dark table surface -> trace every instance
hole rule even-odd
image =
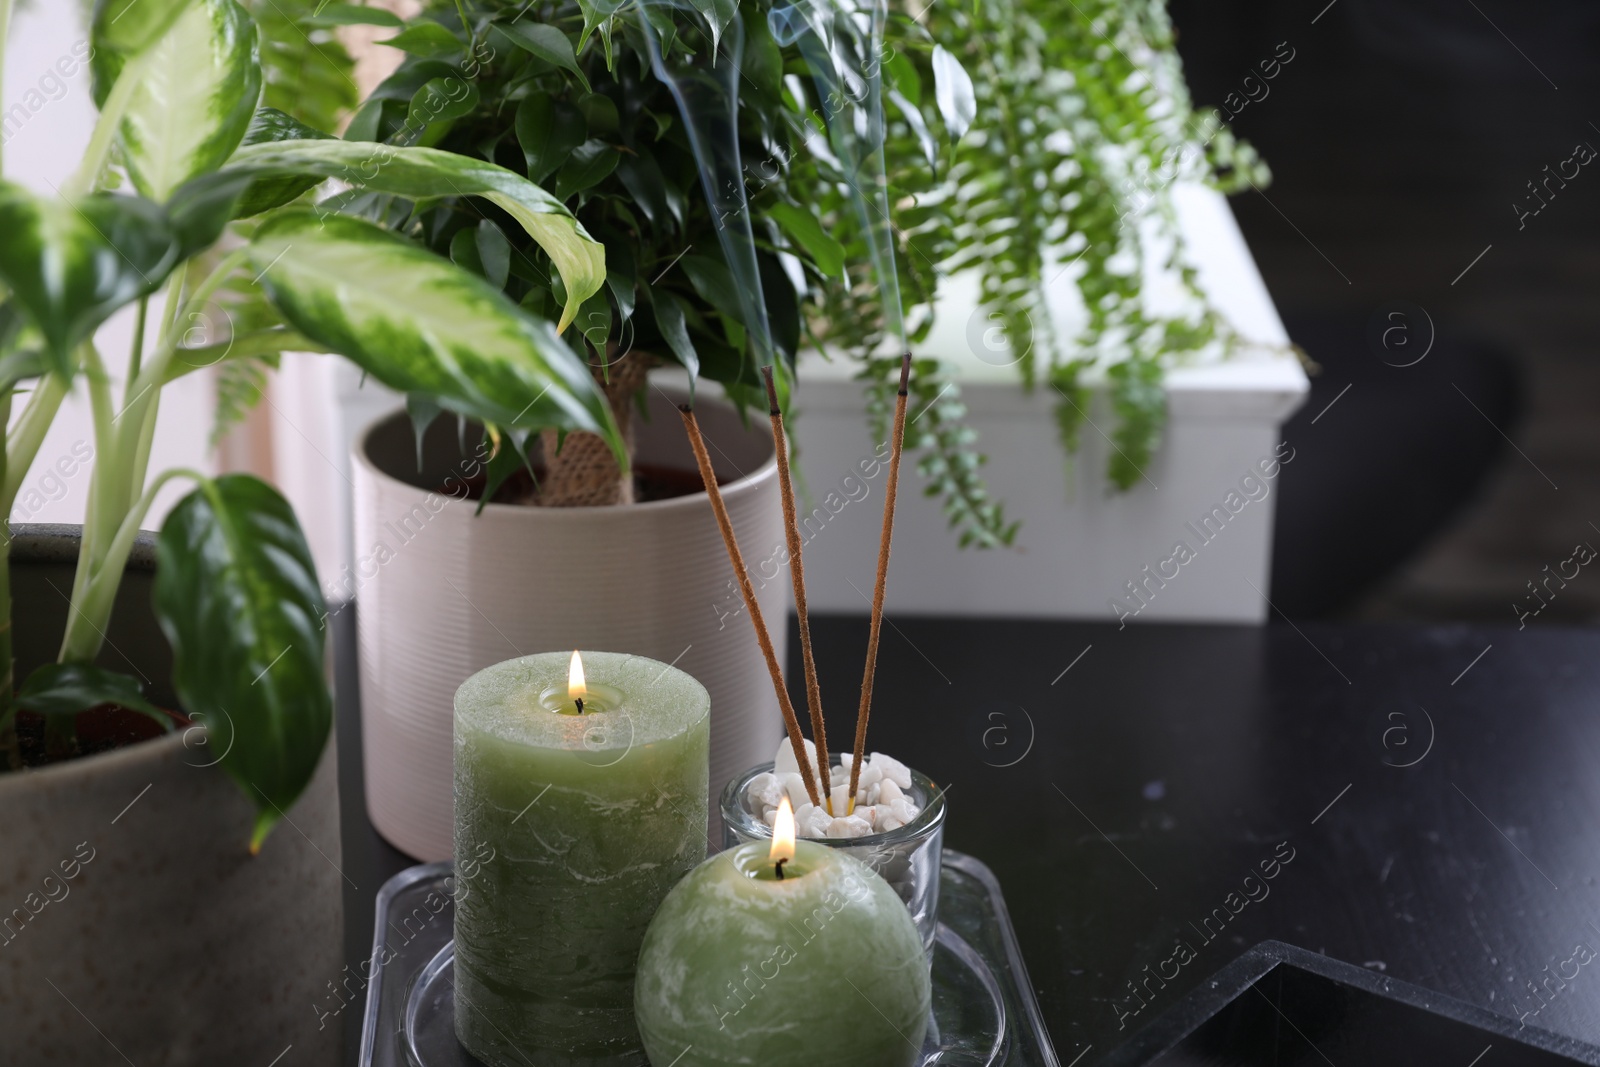
[[[1600,1044],[1600,963],[1569,963],[1600,948],[1600,632],[1475,627],[1106,625],[1041,621],[897,618],[885,628],[868,747],[892,753],[950,788],[946,844],[984,860],[999,877],[1061,1064],[1089,1067],[1247,948],[1269,937],[1368,968],[1570,1037]],[[358,962],[370,953],[373,894],[388,876],[413,862],[380,841],[367,822],[361,794],[358,708],[350,615],[339,615],[338,693],[344,821],[348,957]],[[849,736],[867,636],[865,617],[816,618],[813,632],[831,735]]]

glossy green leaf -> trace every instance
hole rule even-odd
[[[475,232],[475,245],[484,276],[497,288],[504,288],[509,276],[512,249],[500,228],[492,221],[485,219],[479,222]]]
[[[683,307],[673,293],[660,289],[651,289],[650,298],[658,329],[676,359],[688,371],[692,388],[700,373],[699,356],[688,334]]]
[[[553,25],[530,21],[493,24],[496,34],[513,46],[520,48],[555,67],[566,70],[575,75],[586,90],[590,88],[589,83],[578,64],[572,42],[563,31]]]
[[[425,58],[449,58],[460,54],[466,47],[461,40],[442,25],[429,21],[416,21],[400,33],[379,43]]]
[[[586,121],[578,110],[563,102],[555,102],[547,94],[529,94],[519,105],[515,115],[514,128],[527,165],[527,175],[530,180],[540,182],[566,162],[573,152],[586,138]]]
[[[578,46],[580,51],[592,32],[603,25],[626,5],[626,0],[577,0],[578,6],[584,17],[584,25],[579,37]],[[611,56],[608,36],[607,41],[607,67],[611,68]]]
[[[787,202],[779,201],[766,207],[766,214],[779,223],[783,230],[809,254],[824,275],[836,276],[843,270],[845,253],[839,241],[830,234],[810,211]]]
[[[236,217],[245,218],[291,202],[323,181],[320,175],[289,174],[281,176],[262,178],[252,182],[239,203]],[[244,145],[277,143],[285,141],[332,139],[329,135],[295,119],[290,115],[272,108],[262,107],[257,110],[248,127],[243,141]]]
[[[258,812],[251,843],[252,852],[295,801],[313,774],[332,727],[332,709],[324,669],[326,611],[311,555],[290,505],[275,490],[251,475],[227,475],[203,484],[178,502],[166,519],[158,538],[154,607],[174,655],[173,684],[186,713],[205,725],[224,769],[237,781]]]
[[[409,148],[325,139],[241,147],[228,169],[310,174],[339,179],[368,190],[416,199],[469,195],[483,196],[513,216],[552,260],[564,284],[568,297],[558,329],[563,331],[584,301],[601,287],[605,280],[604,247],[588,234],[561,202],[537,185],[507,169],[480,160],[427,148]]]
[[[410,102],[408,120],[414,127],[425,127],[428,123],[449,121],[472,113],[479,103],[480,95],[476,86],[456,76],[433,78],[420,89]]]
[[[941,45],[934,47],[932,65],[935,78],[935,92],[937,105],[952,139],[958,141],[971,125],[977,114],[976,98],[972,80],[956,57]]]
[[[564,167],[556,174],[552,194],[558,200],[564,202],[572,196],[595,186],[615,170],[621,155],[617,149],[603,140],[591,139],[576,149]]]
[[[235,0],[195,0],[152,47],[120,129],[123,162],[136,188],[145,196],[163,203],[183,181],[218,169],[242,142],[259,102],[262,81],[256,25]],[[109,86],[120,72],[124,59],[113,52],[95,56],[97,84]]]
[[[172,717],[158,709],[144,697],[141,683],[133,677],[84,663],[51,663],[37,667],[15,694],[17,708],[49,717],[68,717],[102,704],[113,704],[148,716],[170,731],[174,725]]]
[[[40,198],[17,186],[0,181],[0,281],[7,286],[45,340],[54,367],[63,375],[70,372],[73,349],[119,308],[156,290],[179,260],[179,243],[162,208],[143,198],[100,194],[88,197],[74,204],[55,196]]]
[[[738,0],[690,0],[692,6],[706,19],[711,32],[713,48],[718,48],[723,32],[738,14]]]
[[[190,4],[191,0],[97,0],[91,24],[91,40],[95,51],[108,51],[131,55],[144,51],[162,37]]]
[[[174,192],[167,205],[169,221],[179,244],[179,259],[185,259],[208,248],[216,242],[229,222],[241,214],[239,205],[244,198],[254,194],[255,184],[248,174],[215,172],[202,175],[185,183]]]
[[[255,235],[249,253],[275,306],[298,331],[355,362],[383,383],[402,392],[430,394],[449,410],[506,428],[564,427],[602,433],[625,465],[625,451],[609,408],[581,360],[546,321],[528,315],[486,281],[373,224],[348,216],[319,216],[309,211],[285,211],[266,222]]]

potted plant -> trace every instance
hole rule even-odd
[[[372,8],[344,8],[341,17],[392,27],[405,60],[360,109],[346,136],[389,144],[432,144],[503,165],[547,186],[606,248],[607,286],[586,301],[568,335],[603,385],[635,457],[634,472],[693,469],[669,406],[684,396],[647,382],[644,365],[678,364],[677,380],[715,385],[735,412],[759,403],[757,367],[775,360],[787,407],[797,352],[808,344],[859,365],[877,442],[884,442],[900,350],[928,334],[942,277],[977,269],[984,299],[1018,340],[1069,236],[1090,242],[1080,288],[1095,314],[1073,346],[1019,345],[1050,357],[1018,364],[1058,392],[1061,441],[1074,448],[1089,386],[1107,382],[1119,421],[1113,480],[1131,485],[1160,440],[1163,370],[1229,331],[1208,308],[1186,318],[1149,315],[1140,302],[1137,219],[1161,215],[1167,185],[1180,175],[1266,180],[1254,157],[1186,103],[1162,4],[1098,0],[1087,13],[1029,0],[911,13],[867,0],[829,5],[592,0],[434,0],[408,22]],[[713,780],[722,780],[763,756],[779,727],[703,494],[631,503],[631,481],[595,442],[547,431],[486,463],[478,437],[429,424],[429,406],[410,404],[417,434],[398,413],[362,433],[355,448],[355,558],[337,593],[358,599],[369,808],[380,830],[403,849],[429,860],[449,855],[449,696],[458,681],[497,658],[575,640],[680,662],[713,692]],[[1017,529],[985,489],[956,383],[936,360],[917,360],[908,446],[963,545],[1007,546]],[[536,311],[553,306],[563,287],[509,217],[446,197],[420,205],[371,196],[356,210],[432,245]],[[731,424],[711,429],[733,482],[726,489],[769,616],[782,619],[784,552],[766,443]],[[881,487],[883,449],[866,448],[820,502],[807,532]],[[1135,58],[1101,55],[1105,32],[1127,40]],[[535,474],[507,482],[519,459]]]
[[[273,488],[250,476],[149,470],[150,440],[164,386],[204,366],[238,367],[294,348],[342,353],[381,381],[508,432],[548,424],[593,432],[621,453],[621,438],[598,389],[552,325],[515,306],[481,279],[373,224],[331,211],[284,207],[330,176],[413,198],[471,189],[515,214],[565,272],[571,313],[599,286],[596,245],[545,191],[513,173],[430,149],[397,149],[373,167],[372,148],[333,139],[259,103],[262,83],[257,26],[236,0],[102,0],[90,28],[99,118],[79,171],[56,197],[0,182],[0,409],[10,427],[0,453],[0,505],[9,510],[65,395],[82,387],[92,401],[95,443],[87,519],[81,528],[8,527],[0,539],[0,853],[6,857],[0,925],[0,1022],[12,1057],[30,1062],[104,1063],[108,1045],[133,1062],[227,1062],[294,1045],[298,1057],[333,1063],[341,1041],[319,1006],[343,974],[337,803],[325,662],[326,608],[294,513]],[[97,326],[128,305],[139,315],[124,388],[117,392],[94,340]],[[194,483],[154,536],[141,531],[158,490],[176,480]],[[224,291],[234,328],[223,337],[190,328]],[[0,0],[0,49],[10,6]]]

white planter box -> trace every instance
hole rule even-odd
[[[902,478],[887,602],[890,613],[1079,617],[1259,621],[1266,616],[1275,480],[1260,477],[1258,463],[1273,471],[1280,426],[1305,398],[1309,385],[1223,197],[1205,188],[1178,189],[1179,218],[1205,289],[1241,335],[1261,343],[1230,360],[1176,370],[1168,377],[1168,426],[1147,478],[1127,493],[1113,493],[1104,475],[1113,421],[1100,394],[1080,435],[1082,450],[1068,468],[1051,414],[1058,395],[1046,386],[1024,394],[1013,368],[991,354],[981,361],[967,337],[977,313],[975,284],[950,284],[934,333],[918,352],[955,363],[969,422],[979,432],[989,490],[1022,525],[1014,550],[959,549],[936,500],[924,496],[910,456]],[[868,611],[882,513],[882,474],[867,483],[858,465],[875,454],[853,362],[804,359],[797,393],[799,462],[816,506],[832,501],[839,514],[814,521],[806,555],[809,598],[815,611]],[[1070,338],[1081,315],[1075,286],[1063,277],[1049,293],[1059,333]],[[1155,308],[1176,306],[1178,289],[1170,280],[1155,279],[1148,288]],[[1215,506],[1224,509],[1207,530],[1196,531]],[[1129,592],[1128,582],[1142,585],[1147,607]],[[1173,552],[1180,541],[1188,545],[1193,557]]]

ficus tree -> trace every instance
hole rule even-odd
[[[92,408],[95,454],[69,616],[56,661],[14,678],[10,619],[29,610],[9,596],[10,530],[0,537],[0,769],[19,769],[18,713],[43,717],[46,748],[70,757],[79,713],[108,703],[148,715],[170,729],[174,718],[149,702],[138,681],[96,664],[127,559],[160,489],[174,480],[192,486],[165,518],[157,538],[154,610],[174,653],[172,685],[184,714],[214,734],[222,765],[257,808],[253,850],[301,792],[318,762],[331,726],[331,704],[324,677],[325,609],[307,546],[289,504],[254,476],[150,469],[151,445],[164,387],[186,375],[296,351],[336,352],[382,383],[514,437],[539,427],[592,433],[627,462],[614,418],[582,359],[559,331],[606,282],[605,250],[555,197],[520,173],[430,147],[341,140],[264,105],[259,27],[238,0],[100,0],[91,16],[97,122],[78,170],[55,196],[0,181],[0,423],[9,424],[0,453],[0,507],[8,512],[66,395],[82,389]],[[553,265],[562,298],[547,308],[558,323],[507,298],[501,288],[398,233],[341,211],[352,194],[392,197],[419,204],[444,195],[477,200],[506,219]],[[95,338],[108,317],[131,306],[137,319],[124,380],[115,382]],[[234,294],[232,328],[211,337],[190,328],[224,291]],[[0,54],[11,4],[0,0]],[[321,197],[333,178],[345,199]]]

